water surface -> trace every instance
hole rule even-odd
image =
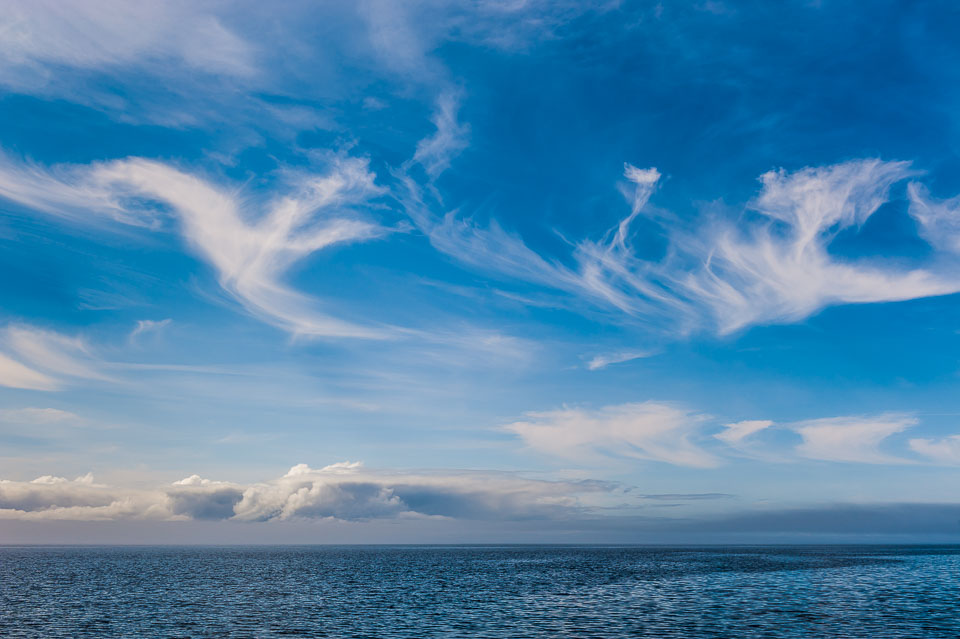
[[[960,547],[877,546],[664,548],[660,547],[284,547],[0,547],[0,637],[72,638],[143,637],[390,637],[403,638],[678,637],[803,637],[960,637]]]

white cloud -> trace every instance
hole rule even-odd
[[[57,68],[92,69],[153,65],[158,67],[172,63],[197,71],[235,76],[248,76],[254,73],[252,48],[199,3],[176,0],[162,3],[133,3],[120,0],[68,0],[53,2],[42,0],[12,0],[4,4],[0,20],[0,82],[19,87],[32,88],[49,81]]]
[[[15,388],[46,391],[55,390],[59,387],[56,379],[30,368],[0,352],[0,385]]]
[[[0,330],[0,385],[16,388],[50,391],[59,389],[68,381],[81,379],[107,381],[111,379],[100,370],[100,363],[83,339],[70,337],[24,325],[11,325]]]
[[[919,183],[913,182],[908,185],[908,194],[910,201],[910,213],[919,225],[921,235],[933,246],[945,251],[960,255],[960,196],[938,201],[931,198],[927,188]]]
[[[438,196],[433,199],[408,176],[401,176],[407,192],[401,199],[411,217],[437,249],[474,268],[563,291],[598,306],[623,313],[667,333],[681,334],[704,329],[724,334],[753,325],[799,321],[831,305],[899,301],[960,292],[960,268],[951,254],[960,246],[960,226],[956,201],[932,202],[918,185],[911,185],[911,214],[920,222],[921,234],[938,250],[922,268],[909,268],[881,256],[839,260],[828,251],[832,240],[841,231],[861,226],[889,197],[890,187],[917,173],[906,163],[866,159],[792,172],[772,171],[761,176],[761,190],[738,218],[706,219],[692,229],[667,214],[650,216],[664,226],[671,245],[661,261],[643,259],[630,247],[631,224],[647,206],[661,176],[657,170],[625,165],[624,177],[632,184],[630,213],[598,240],[586,239],[575,244],[572,256],[574,267],[546,258],[530,249],[519,236],[503,230],[494,220],[485,229],[452,211],[436,216],[430,209],[442,206]]]
[[[947,465],[960,465],[960,435],[954,435],[940,439],[918,438],[909,440],[909,447],[915,452],[929,458],[937,463]]]
[[[169,325],[173,321],[168,318],[161,320],[141,320],[137,321],[136,325],[129,335],[131,340],[142,334],[160,331]]]
[[[748,437],[772,426],[774,422],[767,420],[746,420],[733,423],[725,424],[723,431],[714,435],[714,437],[730,445],[735,446]]]
[[[436,517],[497,520],[544,518],[574,515],[590,507],[591,495],[600,498],[622,492],[617,484],[593,481],[551,481],[527,479],[514,474],[475,471],[409,472],[367,470],[357,462],[340,462],[317,470],[300,463],[279,479],[246,485],[210,480],[194,475],[165,486],[145,489],[114,487],[94,483],[90,475],[71,480],[46,475],[30,482],[0,481],[0,519],[231,519],[241,521],[316,519],[360,520],[403,517]]]
[[[280,279],[293,264],[312,253],[335,244],[370,239],[384,234],[386,229],[348,214],[348,208],[380,193],[364,160],[354,159],[338,161],[329,175],[303,178],[298,193],[275,200],[269,206],[267,215],[252,224],[244,220],[236,198],[192,176],[155,162],[133,159],[99,166],[91,179],[165,202],[178,213],[185,238],[218,272],[220,284],[256,315],[296,335],[351,337],[383,337],[379,331],[332,318],[314,308],[311,300],[282,283]]]
[[[420,141],[417,145],[413,160],[421,164],[431,178],[435,178],[449,167],[452,158],[468,146],[469,125],[461,124],[457,121],[457,113],[459,105],[459,94],[447,91],[438,98],[436,108],[432,121],[437,131],[431,136]]]
[[[614,457],[653,460],[682,466],[709,467],[718,465],[719,460],[694,442],[708,417],[674,405],[647,401],[643,403],[633,403],[609,406],[596,410],[569,408],[552,411],[527,413],[527,419],[510,424],[505,429],[521,437],[528,446],[536,451],[568,459],[579,460],[603,457]]]
[[[798,321],[825,307],[835,304],[899,301],[960,291],[960,274],[954,269],[939,270],[907,269],[877,260],[839,260],[830,255],[826,247],[839,231],[863,224],[887,199],[891,185],[913,174],[906,163],[859,160],[822,168],[810,168],[792,173],[770,172],[761,177],[763,188],[751,206],[768,221],[742,230],[723,224],[704,237],[680,239],[686,251],[700,256],[704,264],[682,281],[685,295],[712,315],[721,334],[754,324]]]
[[[827,418],[799,422],[792,425],[793,429],[803,438],[803,442],[797,447],[796,452],[803,457],[828,461],[885,464],[909,463],[907,460],[882,452],[880,446],[884,440],[917,424],[917,419],[908,415],[888,413],[874,416],[850,416]]]
[[[628,272],[627,262],[635,261],[628,256],[625,244],[627,228],[620,223],[606,234],[602,241],[584,241],[576,247],[575,255],[580,268],[573,269],[558,262],[545,259],[527,246],[522,238],[505,230],[494,220],[486,227],[482,227],[452,211],[438,217],[433,214],[428,194],[407,174],[399,172],[398,176],[405,190],[399,198],[410,217],[437,250],[484,272],[495,273],[564,291],[633,315],[650,306],[650,302],[635,295],[638,290],[668,306],[673,302],[668,294],[657,285],[651,284],[638,275]],[[641,171],[626,164],[625,174],[638,175],[630,220],[642,209],[653,190],[659,173],[654,169]],[[636,289],[634,293],[625,292],[615,284],[612,278],[625,278]],[[442,206],[438,201],[432,204]]]
[[[109,487],[95,483],[92,476],[88,474],[72,480],[54,476],[43,476],[28,482],[0,480],[0,519],[60,519],[105,520],[132,517],[156,517],[158,513],[155,504],[158,498],[154,495],[120,495]]]
[[[592,371],[601,369],[610,365],[622,363],[638,359],[649,357],[651,353],[642,351],[622,351],[618,352],[595,355],[587,364],[587,368]]]
[[[390,231],[364,219],[351,209],[384,192],[376,185],[364,159],[336,159],[328,175],[301,176],[293,193],[268,202],[266,214],[253,221],[247,221],[242,197],[218,188],[201,179],[158,162],[135,158],[104,163],[46,171],[36,167],[0,167],[0,195],[43,211],[75,217],[80,209],[109,215],[123,222],[144,224],[157,223],[157,210],[136,204],[142,198],[167,204],[178,217],[182,234],[193,249],[216,269],[220,285],[256,316],[296,335],[375,338],[384,337],[389,329],[366,327],[331,317],[317,308],[317,301],[289,287],[281,280],[292,265],[309,255],[332,245],[372,239]]]

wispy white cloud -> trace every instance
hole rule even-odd
[[[172,319],[168,318],[161,320],[138,320],[130,335],[131,340],[146,333],[157,332],[162,330],[171,324]]]
[[[944,200],[937,200],[931,197],[927,188],[922,183],[912,182],[908,186],[908,194],[910,202],[910,214],[918,222],[921,234],[933,247],[956,254],[960,254],[960,195]]]
[[[122,222],[158,223],[156,208],[140,204],[144,198],[166,204],[179,219],[181,233],[196,253],[216,269],[220,285],[255,315],[295,335],[376,338],[385,336],[386,331],[333,318],[320,310],[317,301],[289,287],[282,280],[288,269],[306,256],[333,245],[366,240],[384,235],[390,230],[363,219],[353,208],[382,193],[364,159],[336,158],[328,175],[301,176],[291,194],[268,202],[265,215],[248,222],[246,207],[240,195],[229,193],[197,177],[155,161],[133,158],[81,167],[69,167],[59,171],[45,171],[38,167],[0,167],[0,195],[46,212],[75,216],[77,211],[109,213]]]
[[[0,385],[13,388],[48,391],[58,389],[58,384],[55,379],[23,364],[0,352]]]
[[[422,140],[417,145],[413,160],[422,165],[430,177],[436,177],[448,168],[453,158],[467,147],[470,129],[468,125],[459,123],[457,119],[460,98],[458,94],[450,91],[441,94],[437,101],[436,108],[432,121],[437,130],[433,135]]]
[[[827,306],[839,304],[899,301],[960,291],[960,272],[931,263],[931,270],[906,268],[879,260],[841,260],[832,256],[827,249],[832,239],[839,231],[863,224],[887,200],[891,185],[914,174],[907,163],[861,160],[820,168],[808,168],[790,174],[782,170],[762,175],[762,191],[750,205],[765,221],[742,230],[723,223],[703,237],[678,238],[682,250],[701,259],[703,265],[680,282],[686,298],[710,312],[721,334],[754,324],[797,321]]]
[[[651,303],[638,295],[624,292],[611,279],[611,273],[624,277],[638,290],[668,305],[673,301],[661,287],[629,272],[626,262],[634,262],[627,254],[625,243],[627,227],[621,224],[612,229],[599,241],[586,241],[576,246],[575,252],[578,268],[571,268],[558,261],[546,259],[528,247],[520,236],[503,229],[494,219],[484,228],[454,210],[437,217],[433,212],[433,207],[442,206],[431,189],[424,190],[407,172],[399,172],[397,176],[404,188],[397,197],[416,225],[429,239],[434,248],[478,270],[557,289],[634,315]],[[633,209],[640,212],[653,190],[659,174],[654,170],[639,170],[627,164],[624,172],[638,179]],[[632,210],[630,220],[636,215]]]
[[[658,461],[682,466],[709,467],[718,465],[719,459],[705,450],[695,441],[709,417],[675,405],[649,401],[609,406],[596,410],[569,408],[551,411],[526,413],[526,420],[509,424],[504,429],[521,437],[526,445],[539,452],[573,460],[587,460],[608,457]]]
[[[13,0],[5,5],[0,20],[0,82],[20,88],[35,88],[51,80],[51,68],[91,69],[173,63],[202,72],[248,77],[255,71],[252,47],[224,25],[222,21],[201,3],[175,1],[164,3],[131,3],[120,0],[70,0],[59,2]]]
[[[16,388],[51,391],[57,390],[69,381],[84,380],[96,380],[107,381],[111,378],[103,372],[101,363],[84,340],[77,337],[71,337],[25,325],[10,325],[0,330],[0,385]]]
[[[946,465],[960,465],[960,435],[954,435],[938,439],[924,438],[917,438],[909,440],[909,446],[911,450],[932,460],[933,462]]]
[[[886,464],[909,463],[909,460],[889,454],[880,450],[880,445],[889,437],[903,431],[919,423],[915,417],[908,415],[888,413],[874,416],[848,416],[827,418],[805,421],[793,424],[793,429],[804,439],[795,451],[801,456],[813,459],[842,462]]]
[[[714,435],[718,439],[730,445],[735,446],[739,444],[748,437],[772,426],[774,422],[770,420],[746,420],[724,425],[724,430]]]
[[[632,224],[647,205],[661,177],[656,169],[640,169],[628,164],[623,175],[634,188],[628,192],[631,212],[599,240],[586,239],[574,244],[571,267],[532,251],[520,237],[504,230],[494,221],[482,228],[455,211],[437,215],[431,211],[443,205],[408,176],[401,176],[407,192],[401,199],[412,218],[437,249],[478,270],[560,290],[598,306],[620,312],[658,331],[680,335],[696,330],[710,330],[723,334],[754,325],[799,321],[831,305],[899,301],[960,292],[960,267],[950,254],[960,242],[960,229],[955,222],[956,201],[932,202],[918,185],[911,185],[911,214],[920,222],[922,234],[938,250],[922,268],[909,268],[879,256],[840,259],[830,253],[829,246],[839,232],[863,225],[889,197],[891,186],[917,174],[907,163],[866,159],[792,172],[772,171],[761,176],[761,190],[736,220],[719,216],[704,220],[692,230],[671,216],[652,215],[653,220],[664,225],[671,244],[664,259],[657,261],[643,259],[634,252],[630,240]]]
[[[614,364],[624,363],[630,361],[643,358],[650,357],[651,353],[644,351],[621,351],[611,353],[599,354],[591,358],[587,363],[587,368],[592,371],[601,369]]]
[[[301,182],[297,193],[272,201],[266,215],[252,223],[245,221],[236,198],[195,177],[156,162],[133,159],[99,166],[92,175],[93,180],[165,202],[179,215],[184,235],[190,245],[218,271],[220,284],[253,313],[297,335],[352,337],[382,337],[382,332],[330,317],[314,308],[315,302],[281,282],[281,278],[291,265],[312,253],[336,244],[365,240],[383,235],[387,229],[361,219],[348,208],[380,193],[364,159],[339,159],[329,175],[305,177]]]

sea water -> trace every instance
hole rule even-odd
[[[903,637],[960,638],[960,547],[879,546],[789,547],[533,547],[529,546],[417,547],[285,547],[0,547],[0,637],[72,638],[233,637],[478,637],[517,638],[570,637],[732,638]]]

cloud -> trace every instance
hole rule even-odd
[[[15,388],[46,391],[55,390],[59,387],[57,381],[51,377],[28,367],[0,352],[0,385]]]
[[[335,465],[313,470],[304,464],[293,467],[285,476],[274,481],[249,487],[236,507],[236,518],[243,520],[310,518],[364,519],[403,516],[429,516],[490,519],[541,518],[571,512],[579,507],[578,495],[594,493],[610,493],[616,485],[600,482],[555,482],[525,479],[514,474],[474,472],[394,473],[368,472],[355,463]]]
[[[181,233],[193,250],[216,270],[220,285],[254,315],[294,335],[336,337],[383,338],[387,331],[363,326],[331,317],[317,308],[317,302],[284,284],[282,279],[291,266],[311,254],[334,245],[373,239],[388,233],[388,229],[363,219],[352,209],[383,193],[364,159],[336,158],[328,174],[299,176],[292,193],[266,203],[266,214],[248,222],[242,199],[199,178],[158,162],[137,158],[45,171],[37,167],[0,170],[0,195],[43,211],[75,218],[80,210],[108,215],[121,222],[146,225],[158,223],[156,207],[144,205],[143,199],[167,205],[179,220]]]
[[[796,448],[796,452],[803,457],[828,461],[885,464],[909,463],[908,460],[887,454],[879,450],[879,446],[884,440],[917,424],[918,420],[910,415],[888,413],[874,416],[851,416],[827,418],[799,422],[792,425],[793,429],[803,438],[803,442]]]
[[[912,181],[908,186],[908,195],[910,202],[910,213],[919,225],[921,235],[933,246],[939,249],[960,255],[960,195],[946,200],[936,200],[930,197],[928,189],[922,184]]]
[[[25,325],[10,325],[0,330],[0,385],[16,388],[47,391],[59,390],[66,382],[81,379],[107,381],[111,379],[100,370],[100,364],[84,340]]]
[[[205,479],[195,474],[166,486],[147,489],[114,487],[94,483],[90,474],[75,480],[45,476],[29,482],[0,481],[0,519],[119,519],[277,521],[323,519],[354,521],[419,517],[500,520],[544,519],[575,516],[590,509],[589,498],[621,493],[619,485],[600,481],[551,481],[527,479],[515,474],[472,471],[397,472],[368,470],[358,463],[343,462],[318,469],[300,463],[280,478],[247,485]]]
[[[137,321],[136,325],[129,335],[131,340],[145,333],[156,332],[160,331],[169,325],[173,321],[168,318],[161,320],[141,320]]]
[[[726,424],[723,431],[714,435],[714,437],[732,446],[736,446],[746,438],[756,433],[766,429],[773,425],[774,422],[767,420],[747,420],[738,422]]]
[[[0,509],[9,510],[31,511],[51,507],[102,506],[111,502],[93,482],[92,475],[88,474],[72,480],[51,476],[42,476],[29,482],[17,482],[6,480],[0,480]]]
[[[449,91],[440,95],[437,101],[436,108],[432,121],[437,131],[431,136],[423,139],[417,145],[413,160],[422,165],[431,178],[435,178],[449,167],[451,159],[467,147],[470,129],[468,125],[457,123],[457,112],[459,104],[459,95]]]
[[[205,479],[195,474],[167,485],[147,487],[111,486],[97,482],[90,473],[73,479],[46,475],[31,481],[0,480],[0,520],[43,521],[110,521],[179,522],[196,521],[255,522],[374,522],[420,521],[431,525],[458,521],[470,526],[486,525],[517,532],[527,525],[553,530],[585,532],[584,542],[606,532],[625,531],[632,535],[662,532],[709,534],[728,533],[957,534],[960,504],[920,503],[824,503],[788,508],[773,508],[763,504],[709,509],[699,515],[672,517],[645,515],[643,509],[656,509],[668,502],[721,503],[734,497],[723,493],[645,493],[613,483],[596,481],[552,481],[528,479],[517,474],[475,471],[398,471],[370,470],[357,463],[344,462],[317,469],[299,463],[279,478],[245,485]],[[418,534],[430,534],[422,527],[417,528]]]
[[[671,301],[667,293],[634,274],[628,272],[624,260],[633,261],[626,254],[625,227],[619,224],[608,232],[603,240],[582,242],[577,246],[575,256],[580,268],[572,269],[555,260],[545,259],[527,246],[521,237],[503,229],[494,219],[485,228],[453,211],[437,217],[432,211],[432,206],[442,206],[431,193],[432,189],[425,190],[408,174],[402,171],[396,174],[402,186],[398,199],[419,229],[427,236],[435,249],[481,271],[557,289],[633,315],[650,304],[635,295],[626,293],[613,284],[611,276],[626,278],[634,288],[671,306]],[[643,176],[635,186],[634,210],[640,212],[655,187],[656,170],[641,171],[627,165],[624,173]]]
[[[932,460],[936,463],[947,465],[960,465],[960,435],[954,435],[939,439],[917,438],[909,440],[908,444],[911,450]]]
[[[173,515],[200,520],[228,519],[234,515],[234,507],[243,497],[243,488],[233,484],[205,479],[196,474],[181,480],[174,482],[172,487],[166,490],[170,510]]]
[[[68,68],[84,70],[122,67],[167,65],[171,63],[201,72],[249,77],[255,70],[251,47],[198,3],[176,1],[161,4],[124,2],[120,0],[72,0],[52,3],[44,1],[14,0],[5,5],[0,21],[0,82],[19,88],[35,86],[49,80],[53,69]]]
[[[649,357],[650,353],[642,351],[622,351],[613,353],[601,354],[594,356],[587,364],[587,368],[592,371],[601,369],[613,364],[623,363],[637,359]]]
[[[559,290],[609,311],[620,312],[650,328],[678,336],[701,329],[725,334],[754,325],[797,322],[829,306],[856,303],[893,302],[960,292],[960,268],[953,256],[960,242],[956,200],[932,202],[919,184],[910,185],[910,214],[918,220],[922,234],[936,250],[922,268],[909,268],[879,256],[839,259],[830,253],[830,245],[839,232],[860,227],[888,200],[891,186],[917,174],[908,163],[863,159],[828,166],[766,172],[760,178],[761,190],[737,216],[706,217],[692,228],[669,214],[649,216],[663,227],[671,246],[658,262],[637,256],[631,245],[631,227],[638,216],[645,211],[661,177],[656,168],[642,169],[625,164],[631,212],[599,239],[584,239],[574,244],[571,266],[536,253],[518,236],[503,230],[495,220],[483,228],[454,211],[436,215],[432,209],[444,206],[407,175],[400,176],[407,193],[400,198],[411,217],[438,250],[477,270]]]
[[[808,168],[792,173],[773,171],[761,176],[762,190],[749,206],[766,219],[763,223],[742,230],[723,223],[705,237],[680,238],[682,249],[699,256],[704,266],[691,272],[683,284],[685,295],[712,315],[720,332],[727,333],[749,325],[798,321],[827,306],[839,304],[898,301],[953,293],[960,289],[960,275],[954,270],[910,270],[880,261],[837,260],[827,252],[830,241],[839,231],[863,224],[887,200],[890,186],[914,174],[907,163],[872,160],[853,161],[826,167]]]
[[[674,405],[647,401],[643,403],[633,403],[609,406],[596,410],[569,408],[552,411],[526,413],[527,420],[510,423],[505,429],[520,436],[528,447],[539,452],[573,460],[608,457],[658,461],[682,466],[709,467],[718,465],[719,460],[693,442],[708,417]]]

